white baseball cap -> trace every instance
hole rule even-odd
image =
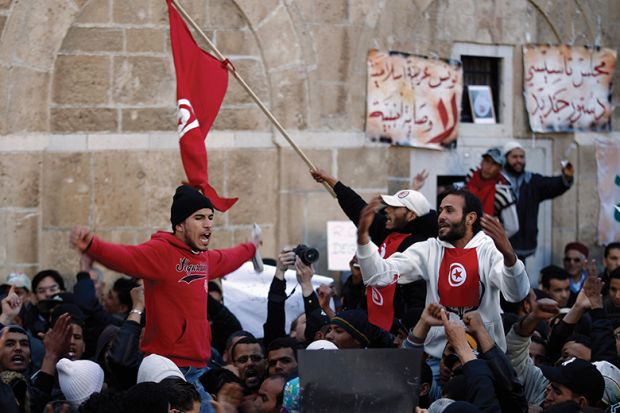
[[[431,209],[429,202],[422,193],[414,190],[401,190],[392,196],[390,195],[381,195],[383,202],[387,205],[394,207],[404,207],[413,212],[418,216],[422,216],[428,214]]]
[[[6,277],[5,285],[11,285],[17,288],[24,288],[31,292],[31,282],[29,278],[26,274],[18,272],[12,272]]]

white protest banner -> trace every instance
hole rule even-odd
[[[355,225],[350,221],[327,221],[327,238],[328,260],[328,270],[335,271],[349,271],[349,263],[356,251],[356,237],[357,231]]]
[[[267,315],[267,298],[269,290],[275,271],[275,266],[264,265],[264,271],[259,274],[255,271],[251,262],[246,262],[242,267],[222,278],[222,283],[224,303],[228,308],[239,320],[243,328],[258,337],[263,337],[263,328]],[[290,323],[304,311],[303,299],[301,289],[297,282],[294,270],[288,270],[285,274],[287,285],[286,291],[287,295],[296,290],[286,301],[285,307],[286,317],[285,330],[289,331]],[[313,275],[312,282],[315,289],[321,284],[329,285],[334,282],[332,278],[318,275]]]
[[[609,130],[609,120],[611,112],[611,83],[616,64],[616,51],[608,48],[592,48],[563,45],[558,46],[540,45],[528,45],[523,48],[524,59],[524,97],[531,130],[535,132]]]
[[[612,242],[620,240],[620,133],[614,133],[607,137],[600,137],[595,140],[596,148],[597,172],[598,190],[600,201],[599,224],[598,234],[599,244],[606,245]]]

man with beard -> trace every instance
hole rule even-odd
[[[543,201],[557,197],[567,191],[573,183],[574,167],[568,162],[563,164],[561,176],[546,177],[536,173],[525,171],[525,151],[521,144],[515,141],[508,141],[503,148],[503,152],[506,158],[504,173],[508,179],[517,198],[517,211],[519,223],[519,231],[511,237],[510,241],[518,257],[522,260],[534,254],[537,246],[537,239],[538,229],[537,224],[539,205]]]
[[[444,307],[452,319],[462,318],[465,313],[477,309],[490,335],[501,349],[505,351],[506,345],[500,312],[500,290],[508,302],[522,301],[529,293],[529,281],[523,264],[516,256],[497,218],[483,214],[480,200],[466,190],[450,190],[442,199],[438,212],[439,236],[414,244],[402,253],[396,253],[386,259],[381,258],[376,247],[369,239],[368,230],[373,218],[377,204],[371,204],[362,211],[358,228],[357,253],[365,285],[387,286],[397,276],[398,283],[405,284],[424,278],[427,282],[427,303],[438,303]],[[439,327],[432,327],[426,339],[424,348],[427,353],[437,359],[441,358],[446,342],[444,330]]]
[[[377,210],[368,231],[370,239],[380,248],[381,256],[386,258],[396,252],[403,252],[414,243],[426,240],[437,235],[437,221],[436,214],[423,194],[417,191],[423,185],[428,174],[423,171],[415,177],[410,189],[399,191],[393,195],[382,195],[374,201],[380,201],[383,211]],[[421,279],[407,284],[399,284],[393,283],[381,289],[374,287],[366,289],[366,300],[361,300],[360,307],[368,309],[368,318],[370,322],[386,330],[390,330],[393,318],[406,318],[407,314],[424,308],[426,301],[426,289],[425,281]],[[354,224],[358,224],[361,211],[367,204],[355,191],[321,169],[309,171],[318,183],[327,183],[336,193],[340,207]]]

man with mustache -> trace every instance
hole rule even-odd
[[[447,310],[451,319],[462,318],[466,312],[478,309],[486,328],[495,342],[505,351],[506,345],[500,313],[500,290],[509,302],[522,301],[529,293],[529,281],[523,264],[516,256],[497,218],[482,214],[482,207],[479,199],[466,190],[452,190],[447,192],[440,204],[438,222],[439,230],[438,237],[414,244],[402,253],[396,253],[385,259],[381,258],[376,247],[369,239],[368,229],[373,219],[377,203],[368,205],[362,212],[358,228],[357,253],[365,285],[387,286],[396,277],[398,283],[405,284],[424,278],[427,282],[427,303],[439,303]],[[425,351],[437,359],[441,358],[446,339],[443,329],[433,326],[425,341]]]

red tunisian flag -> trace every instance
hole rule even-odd
[[[198,47],[181,16],[171,4],[171,0],[167,0],[169,15],[171,44],[177,80],[177,113],[181,158],[189,184],[201,190],[205,196],[209,198],[216,209],[223,212],[227,210],[236,202],[237,198],[229,199],[220,197],[208,181],[208,166],[207,155],[204,140],[217,115],[226,92],[228,81],[228,72],[224,63]]]

